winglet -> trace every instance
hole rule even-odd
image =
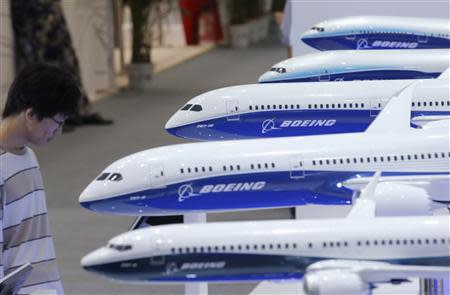
[[[371,180],[365,188],[361,192],[359,198],[355,200],[353,207],[347,216],[347,218],[371,218],[375,217],[376,208],[376,204],[374,198],[375,192],[379,179],[381,175],[381,171],[377,171]]]
[[[373,133],[400,132],[405,131],[410,129],[411,113],[411,107],[413,92],[419,82],[415,82],[404,88],[400,92],[393,96],[384,108],[372,123],[367,129],[366,132]]]
[[[450,68],[447,69],[447,70],[442,73],[442,74],[437,77],[437,79],[442,79],[447,78],[447,80],[450,76],[450,72],[449,74]]]

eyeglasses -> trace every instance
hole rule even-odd
[[[62,127],[64,124],[65,120],[60,121],[55,119],[52,117],[49,118],[56,123],[57,125],[58,123],[58,128]]]

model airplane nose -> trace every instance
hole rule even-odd
[[[105,248],[107,247],[103,247],[93,251],[82,258],[81,262],[81,266],[85,269],[87,270],[91,270],[95,271],[98,268],[106,264],[110,263],[111,249]]]
[[[179,112],[177,112],[168,120],[165,126],[166,131],[170,134],[174,136],[181,137],[186,137],[184,130],[188,123],[186,121],[184,124],[180,118],[180,116]]]
[[[259,83],[271,82],[275,80],[276,80],[277,77],[281,75],[280,74],[276,72],[272,71],[268,71],[261,75],[258,80]]]
[[[170,119],[166,122],[165,127],[166,130],[172,129],[180,126],[181,124],[179,116],[179,112],[178,111],[173,115],[172,115]]]
[[[305,32],[300,36],[301,41],[302,40],[316,37],[318,34],[319,33],[313,30],[309,30]]]
[[[81,204],[100,200],[104,198],[106,197],[102,194],[100,187],[102,185],[94,182],[96,181],[94,181],[86,187],[80,195],[79,200]]]

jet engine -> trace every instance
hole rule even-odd
[[[339,270],[326,270],[305,275],[303,279],[303,288],[306,294],[311,295],[368,295],[372,293],[368,283],[365,283],[357,274],[350,272]]]
[[[374,198],[376,205],[376,216],[404,216],[427,215],[432,215],[440,209],[444,210],[448,207],[444,204],[432,201],[432,198],[424,188],[410,185],[397,183],[398,184],[390,183],[379,183],[377,186]]]

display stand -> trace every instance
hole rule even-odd
[[[446,280],[428,279],[421,279],[420,282],[420,294],[423,295],[450,295],[450,279]]]
[[[185,295],[208,295],[208,284],[206,283],[189,283],[185,284]],[[206,223],[207,219],[205,213],[199,213],[197,214],[188,214],[184,215],[184,222],[185,224],[194,223]]]

